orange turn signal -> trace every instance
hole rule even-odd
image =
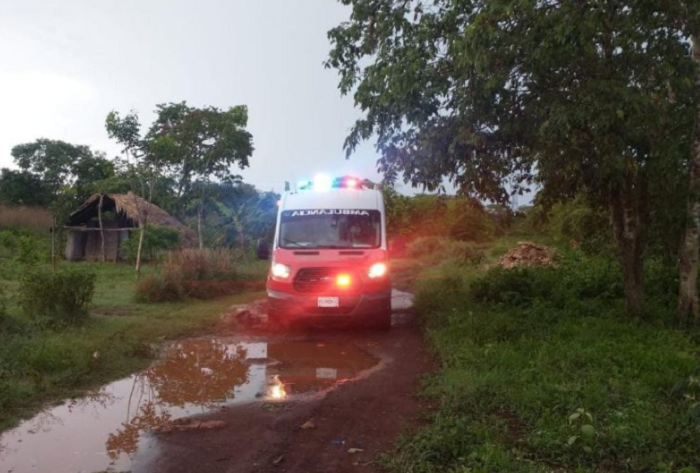
[[[339,287],[348,287],[350,286],[352,282],[352,278],[347,274],[339,274],[336,279],[336,285]]]

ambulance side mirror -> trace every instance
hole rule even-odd
[[[268,260],[270,256],[270,248],[267,240],[262,238],[257,240],[257,244],[256,249],[257,258],[261,260]]]

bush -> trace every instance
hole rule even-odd
[[[218,249],[185,249],[169,252],[167,259],[164,265],[164,274],[169,274],[174,277],[176,276],[187,281],[202,281],[225,280],[235,279],[236,273],[234,263],[238,258],[234,254],[232,250],[222,248]]]
[[[538,300],[559,308],[582,309],[581,301],[609,302],[622,297],[622,283],[618,265],[615,261],[601,256],[585,257],[579,252],[571,252],[563,255],[557,267],[519,267],[508,269],[497,267],[493,268],[472,283],[470,294],[474,301],[503,304],[508,306],[521,307],[531,305]]]
[[[169,252],[161,271],[157,274],[148,276],[140,281],[136,289],[136,297],[138,301],[151,303],[182,300],[186,297],[192,297],[206,299],[237,292],[238,284],[229,284],[237,279],[237,275],[234,265],[238,259],[235,251],[227,249],[184,249]]]
[[[14,279],[22,267],[34,266],[46,260],[49,253],[48,244],[48,239],[42,239],[37,235],[30,231],[22,229],[13,229],[9,230],[0,231],[0,257],[5,261],[1,264],[0,277],[7,279]]]
[[[427,237],[420,237],[416,239],[407,246],[406,256],[414,258],[421,258],[433,254],[444,245],[444,238],[433,236]]]
[[[182,235],[180,231],[174,228],[148,225],[144,238],[142,252],[142,259],[152,261],[158,259],[159,255],[164,252],[175,249],[181,246],[181,241]],[[123,241],[120,247],[121,256],[125,259],[132,261],[136,260],[141,229],[136,229],[127,240]]]
[[[449,230],[450,237],[456,240],[461,241],[484,242],[492,239],[495,231],[495,226],[491,216],[486,213],[483,209],[470,205],[462,205],[453,222]]]
[[[461,264],[477,264],[484,260],[484,253],[478,246],[471,242],[462,241],[458,241],[447,238],[431,236],[432,237],[421,237],[416,239],[407,246],[406,257],[420,258],[430,262],[437,262],[452,259]]]
[[[19,293],[20,306],[26,316],[40,323],[55,327],[59,327],[79,324],[85,321],[89,315],[89,307],[95,291],[96,275],[92,270],[77,266],[73,266],[53,273],[35,269],[28,271],[21,277]]]
[[[180,301],[185,297],[183,280],[177,279],[171,279],[161,274],[151,274],[141,279],[136,286],[136,300],[139,302],[151,303],[170,302]]]

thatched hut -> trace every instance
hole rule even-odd
[[[133,231],[139,227],[139,222],[145,220],[148,225],[172,227],[182,232],[183,246],[193,246],[196,242],[196,234],[161,208],[130,192],[126,194],[94,194],[80,207],[71,214],[65,227],[68,232],[66,251],[66,259],[72,261],[87,259],[100,259],[102,255],[102,246],[104,240],[104,253],[107,260],[119,260],[121,243],[130,237]]]

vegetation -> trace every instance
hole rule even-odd
[[[483,242],[492,239],[501,225],[500,218],[502,214],[511,215],[510,209],[504,206],[494,205],[487,207],[475,199],[456,196],[421,194],[411,197],[400,194],[390,186],[383,189],[387,216],[387,231],[394,239],[398,236],[413,239],[426,236],[449,236],[456,240],[465,241]]]
[[[372,0],[340,0],[353,8],[349,20],[328,32],[332,47],[326,66],[339,70],[341,93],[351,93],[363,114],[346,139],[345,147],[350,154],[360,142],[376,136],[380,168],[391,183],[401,176],[405,181],[432,189],[441,188],[446,177],[464,194],[503,203],[535,183],[539,189],[538,199],[546,206],[581,194],[593,209],[608,212],[624,284],[627,315],[641,317],[646,311],[643,274],[650,227],[663,211],[685,226],[687,213],[683,205],[667,205],[690,198],[690,209],[700,210],[696,188],[690,193],[687,181],[691,149],[700,154],[699,135],[693,136],[694,123],[700,123],[700,82],[696,81],[700,63],[690,53],[690,39],[700,32],[700,3],[688,0],[661,3],[630,1],[604,2],[527,2],[509,0],[466,2],[451,0],[380,2]],[[696,256],[682,266],[682,279],[698,271]],[[683,250],[697,256],[697,231]],[[684,304],[689,291],[685,290],[681,299],[681,313],[699,304]],[[699,324],[700,311],[690,310]]]
[[[106,119],[106,127],[110,136],[124,146],[125,153],[137,159],[140,165],[135,174],[142,177],[148,169],[148,185],[141,184],[142,197],[148,187],[148,202],[152,201],[154,187],[159,179],[171,182],[178,214],[183,215],[193,204],[196,208],[196,222],[200,249],[204,247],[203,219],[212,177],[222,182],[231,182],[238,179],[231,171],[231,166],[236,164],[243,168],[248,166],[248,160],[252,153],[252,135],[246,131],[248,114],[246,106],[239,106],[223,111],[215,107],[193,108],[184,102],[157,105],[157,118],[143,137],[138,115],[133,112],[122,118],[117,112],[111,112]]]
[[[620,316],[624,309],[624,288],[618,264],[607,255],[587,255],[579,249],[559,248],[557,266],[506,270],[464,260],[444,259],[440,265],[426,262],[418,284],[417,308],[426,322],[427,338],[439,361],[439,370],[425,381],[423,394],[438,401],[426,427],[401,441],[397,451],[385,457],[385,463],[396,472],[466,472],[625,471],[688,472],[700,467],[697,454],[698,413],[700,409],[697,395],[698,337],[674,329],[676,272],[654,260],[646,266],[651,314],[643,325]],[[492,259],[500,254],[486,251]]]
[[[241,265],[243,258],[239,252],[226,249],[209,249],[197,250],[196,249],[171,251],[160,268],[141,280],[136,287],[136,296],[139,301],[152,303],[180,301],[187,298],[208,299],[239,292],[251,286],[245,283],[246,276],[237,272],[237,266]],[[259,268],[256,276],[262,281],[266,272],[267,264],[252,264],[248,263],[247,267],[255,267]]]
[[[122,242],[120,249],[121,256],[126,260],[135,262],[137,258],[139,242],[142,241],[142,252],[144,260],[156,261],[166,252],[177,248],[181,246],[182,235],[180,231],[174,228],[162,226],[147,225],[143,240],[139,237],[142,230],[138,229],[133,232],[130,238]]]
[[[65,326],[78,325],[84,323],[89,315],[89,307],[94,294],[96,274],[92,269],[77,266],[64,268],[49,273],[42,268],[31,269],[22,274],[20,281],[19,294],[19,304],[25,316],[36,324],[50,326],[59,328]]]
[[[249,291],[240,295],[229,295],[206,301],[187,299],[177,303],[149,304],[138,302],[135,298],[136,283],[132,275],[132,268],[124,265],[88,263],[64,263],[58,266],[57,274],[95,274],[94,296],[90,305],[90,316],[81,319],[81,326],[39,323],[25,315],[20,304],[20,282],[16,280],[0,280],[0,292],[5,294],[4,310],[0,310],[0,430],[9,427],[20,418],[32,413],[48,400],[56,400],[81,394],[84,390],[129,374],[144,367],[157,356],[160,344],[165,340],[186,336],[193,336],[210,331],[219,319],[220,314],[233,304],[260,297],[262,293]],[[261,279],[264,274],[258,265],[238,267],[241,278]],[[151,265],[144,268],[146,278],[154,269]],[[44,275],[51,275],[45,263],[42,267]]]

